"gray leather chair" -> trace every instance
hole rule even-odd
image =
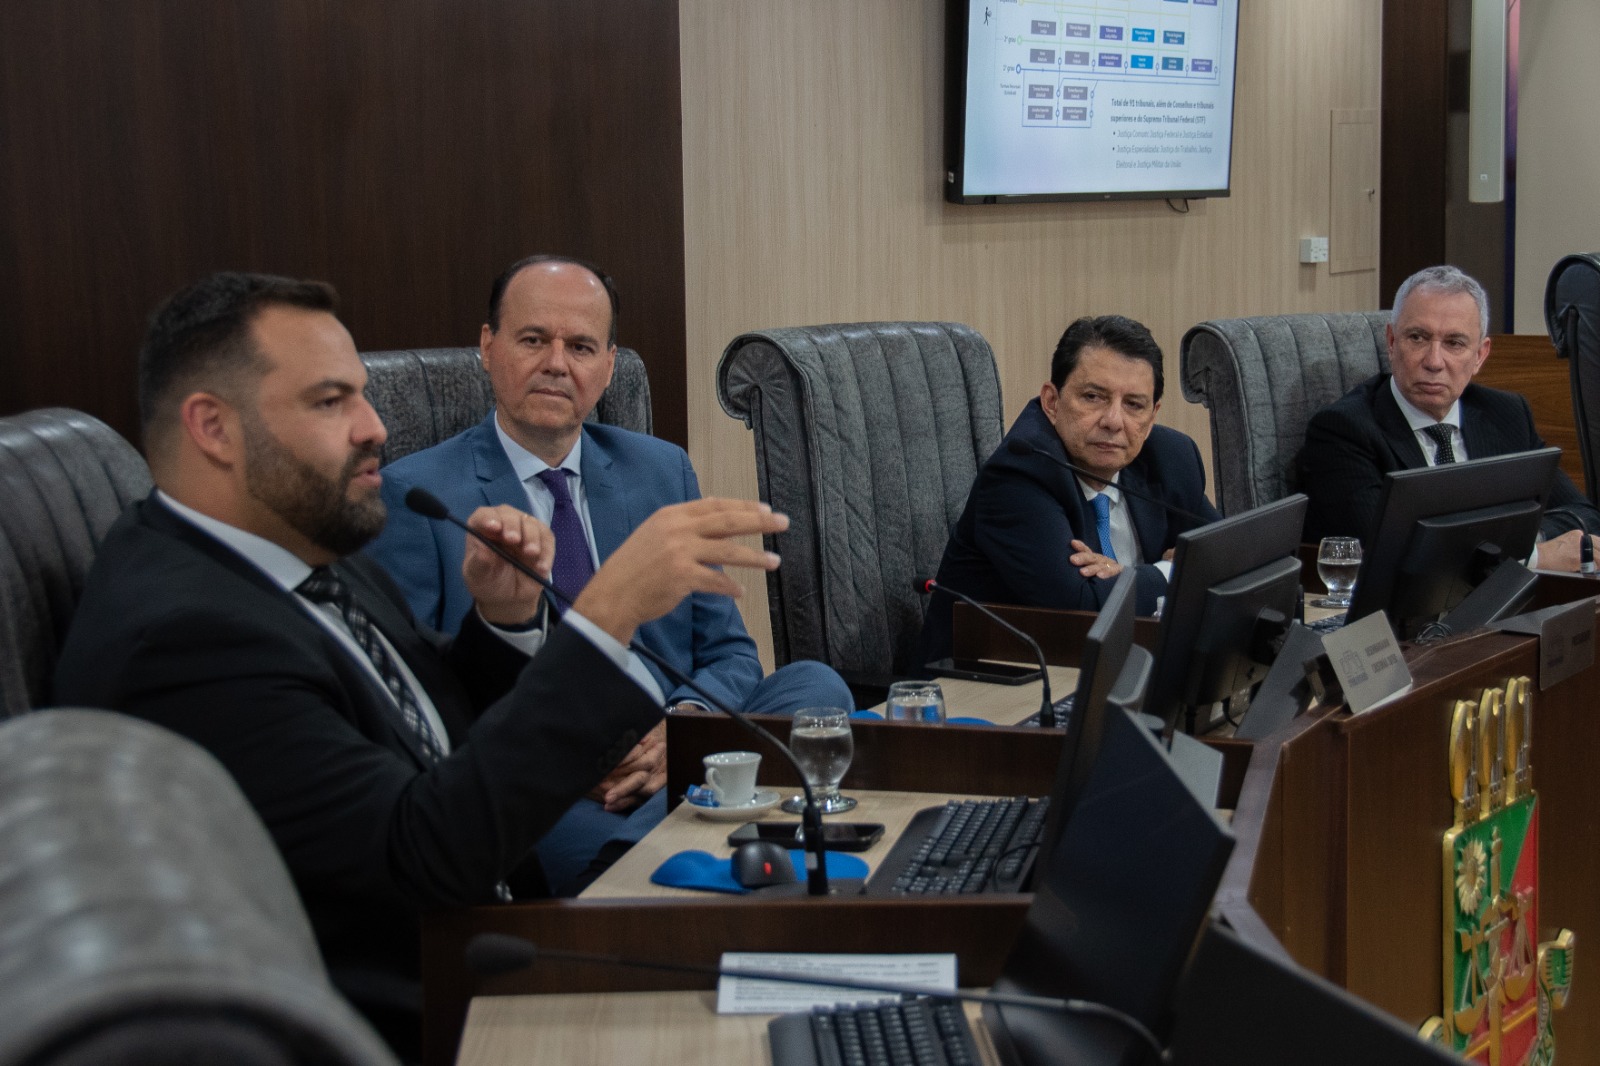
[[[16,715],[47,701],[46,688],[96,550],[107,529],[129,503],[147,494],[153,482],[140,454],[108,426],[85,413],[54,407],[0,419],[0,718]]]
[[[1561,356],[1569,360],[1573,414],[1582,454],[1586,493],[1592,501],[1600,501],[1600,252],[1564,256],[1554,267],[1547,283],[1544,304],[1545,321],[1552,340]]]
[[[1385,333],[1389,312],[1388,311],[1286,315],[1208,321],[1191,328],[1181,340],[1180,377],[1184,398],[1204,405],[1210,411],[1215,502],[1223,513],[1231,516],[1299,491],[1296,462],[1310,417],[1363,380],[1388,369]]]
[[[933,574],[980,465],[997,448],[1003,432],[1000,385],[992,349],[976,330],[954,323],[893,322],[826,325],[758,331],[737,337],[727,346],[717,369],[718,396],[725,411],[753,429],[760,497],[792,519],[788,532],[767,542],[784,564],[767,578],[775,657],[780,666],[799,659],[821,660],[854,682],[870,684],[911,672],[925,607],[912,578]]]
[[[366,352],[361,355],[369,376],[366,395],[388,428],[388,438],[379,461],[385,464],[439,443],[482,421],[493,405],[493,395],[476,347]],[[648,434],[654,430],[648,377],[644,363],[635,350],[619,347],[612,381],[588,419]]]
[[[130,717],[98,711],[48,709],[0,724],[0,1066],[87,1066],[92,1063],[187,1064],[392,1066],[395,1060],[373,1031],[331,987],[296,891],[272,841],[228,774],[210,755],[181,737]]]

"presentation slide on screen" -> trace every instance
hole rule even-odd
[[[1222,190],[1228,186],[1238,0],[1105,0],[1080,4],[1050,0],[976,0],[969,9],[964,195],[1033,195]]]

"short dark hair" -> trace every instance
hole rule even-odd
[[[1075,369],[1084,349],[1090,347],[1104,347],[1128,358],[1143,360],[1152,367],[1154,378],[1153,402],[1161,401],[1164,385],[1162,352],[1148,328],[1141,323],[1121,315],[1083,316],[1069,325],[1059,341],[1052,358],[1050,382],[1058,391]]]
[[[614,280],[603,270],[591,263],[577,258],[551,254],[536,254],[524,258],[514,263],[493,280],[489,297],[487,322],[492,332],[498,332],[500,324],[500,307],[506,289],[515,276],[527,268],[544,263],[558,263],[572,265],[588,271],[600,281],[609,299],[611,312],[611,320],[607,344],[611,347],[615,347],[620,313],[620,299]]]
[[[152,436],[173,421],[180,398],[198,389],[222,391],[238,386],[244,374],[260,375],[266,368],[250,334],[253,317],[269,306],[283,305],[333,313],[338,295],[327,283],[258,274],[223,272],[210,275],[173,294],[152,314],[138,357],[138,383],[140,416],[147,453],[152,445]]]

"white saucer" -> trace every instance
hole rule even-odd
[[[714,821],[742,821],[764,812],[777,805],[781,797],[778,791],[771,790],[758,790],[750,802],[742,805],[732,806],[705,807],[689,804],[695,814],[702,818]]]

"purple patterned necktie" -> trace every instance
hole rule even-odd
[[[575,600],[595,572],[583,524],[568,488],[566,470],[551,467],[536,475],[550,492],[555,502],[550,525],[556,540],[556,553],[552,573],[552,581],[561,592]],[[556,604],[559,610],[565,610],[567,604]]]

